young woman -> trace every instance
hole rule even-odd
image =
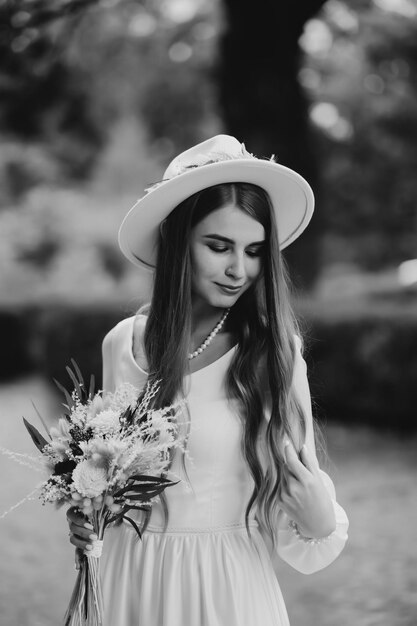
[[[326,567],[339,555],[347,539],[348,519],[336,499],[332,479],[318,467],[311,403],[299,329],[289,304],[288,281],[280,251],[298,237],[311,219],[314,201],[312,191],[303,177],[273,161],[255,158],[234,138],[222,134],[191,148],[174,159],[161,182],[151,187],[126,216],[119,230],[119,244],[126,257],[139,267],[155,270],[151,305],[113,327],[103,340],[103,388],[110,391],[126,380],[142,389],[149,376],[164,381],[154,406],[164,406],[179,398],[186,398],[189,424],[188,455],[173,454],[171,471],[182,480],[165,492],[165,498],[153,504],[152,515],[140,542],[128,523],[107,530],[101,562],[106,626],[287,626],[289,620],[271,559],[275,551],[298,571],[308,574]],[[95,539],[76,510],[68,510],[72,542],[79,551],[88,550]]]

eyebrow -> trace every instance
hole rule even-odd
[[[235,244],[234,240],[231,239],[218,234],[207,234],[209,235],[204,235],[204,238],[208,238],[215,239],[228,243]],[[263,241],[253,242],[247,245],[250,245],[248,246],[260,245],[265,243],[265,240],[261,240]]]

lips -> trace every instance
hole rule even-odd
[[[215,283],[218,284],[220,286],[225,287],[231,289],[239,289],[244,285],[237,285],[237,286],[221,284],[219,283]]]
[[[240,286],[235,286],[223,285],[219,283],[214,283],[221,289],[226,293],[231,294],[238,293],[242,287],[242,285]]]

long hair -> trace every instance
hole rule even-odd
[[[275,547],[273,520],[281,487],[283,459],[279,446],[286,434],[297,449],[305,437],[305,416],[292,388],[295,355],[294,334],[301,334],[290,303],[288,272],[280,251],[276,219],[268,194],[260,187],[247,183],[226,183],[207,188],[189,197],[175,208],[161,225],[153,291],[144,336],[144,344],[150,379],[161,379],[164,383],[152,404],[157,408],[172,403],[179,392],[185,394],[184,380],[189,364],[187,356],[191,337],[191,318],[192,314],[190,237],[192,228],[213,211],[229,204],[236,206],[256,220],[264,227],[266,237],[260,276],[231,308],[229,315],[230,326],[237,334],[238,346],[227,373],[226,385],[227,397],[237,399],[243,424],[242,437],[242,450],[254,481],[254,488],[245,513],[245,524],[249,534],[249,514],[253,505],[258,505],[260,523],[270,536]],[[266,448],[268,463],[263,468],[258,442]],[[264,411],[270,412],[270,418],[265,427]],[[291,425],[295,418],[298,429],[296,435]],[[167,522],[166,500],[162,497]]]

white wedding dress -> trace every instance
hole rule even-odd
[[[105,608],[104,626],[289,626],[288,617],[281,591],[272,564],[269,549],[259,529],[255,511],[251,510],[250,525],[252,540],[248,537],[244,521],[246,505],[252,492],[253,482],[240,448],[242,424],[225,395],[223,381],[234,352],[235,346],[218,360],[188,376],[189,391],[187,398],[191,420],[191,429],[188,444],[190,458],[185,460],[191,488],[182,470],[179,453],[174,458],[172,469],[182,480],[166,490],[169,512],[169,523],[166,533],[162,532],[164,518],[159,500],[154,505],[149,526],[140,541],[130,523],[107,529],[101,561],[101,575]],[[321,472],[333,500],[338,527],[325,541],[305,542],[288,526],[289,518],[281,510],[277,519],[278,554],[296,569],[305,573],[312,573],[329,565],[341,552],[347,539],[348,520],[342,507],[336,502],[333,483],[326,473]],[[103,389],[111,391],[123,381],[142,388],[146,380],[146,371],[135,361],[132,350],[134,315],[120,322],[107,334],[103,343]],[[139,316],[143,333],[146,316]]]

